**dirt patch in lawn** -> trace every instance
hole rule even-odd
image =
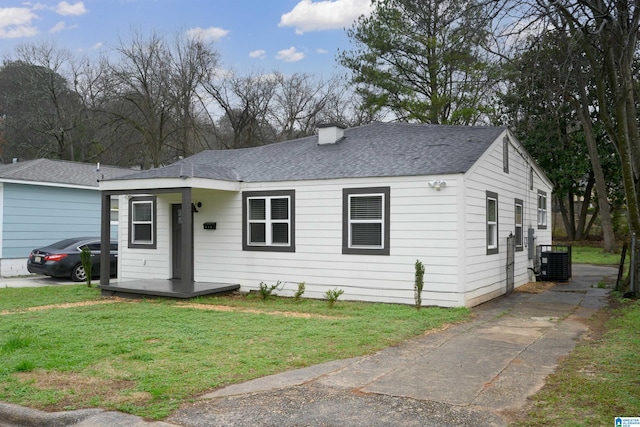
[[[530,282],[519,287],[514,290],[514,292],[537,294],[544,292],[555,286],[557,284],[554,282],[549,282],[543,281],[541,282]]]
[[[250,313],[255,314],[266,314],[270,315],[300,318],[339,319],[342,317],[299,312],[275,311],[270,311],[220,305],[214,305],[195,303],[179,303],[174,307],[183,308],[193,308],[203,310]],[[59,309],[108,304],[119,302],[136,302],[137,300],[126,299],[117,297],[112,297],[108,299],[93,301],[87,301],[38,306],[21,309],[0,311],[0,316],[5,315],[16,314],[53,309]]]
[[[194,303],[177,304],[176,307],[185,308],[192,308],[196,309],[217,311],[238,312],[256,314],[265,314],[269,315],[302,318],[340,319],[340,317],[300,312],[274,311],[269,311],[253,309],[249,309],[240,307],[234,307],[219,305],[214,305]]]
[[[17,378],[41,390],[48,390],[56,393],[55,403],[41,405],[36,408],[47,411],[59,411],[100,406],[111,406],[124,403],[139,405],[147,404],[153,397],[148,393],[140,392],[134,390],[136,383],[132,381],[117,379],[106,379],[86,376],[82,374],[40,371],[14,374]]]
[[[40,306],[30,307],[22,309],[10,310],[6,310],[0,311],[0,315],[18,314],[23,313],[53,309],[66,308],[107,304],[123,301],[122,299],[118,298],[113,298],[108,300],[88,301],[84,301],[72,303],[68,303],[56,304]]]

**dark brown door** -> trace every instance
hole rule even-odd
[[[172,274],[173,279],[178,279],[182,278],[182,264],[181,260],[182,252],[182,204],[173,204],[172,207]]]

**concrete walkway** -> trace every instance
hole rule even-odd
[[[331,362],[227,387],[200,397],[198,402],[178,410],[162,423],[146,423],[138,418],[117,413],[94,410],[57,414],[46,414],[0,403],[0,420],[14,419],[14,425],[31,417],[78,416],[67,424],[59,423],[55,425],[98,426],[125,425],[166,426],[171,424],[186,426],[263,426],[338,425],[343,426],[424,425],[506,425],[506,420],[500,415],[524,405],[527,399],[544,385],[545,377],[554,371],[560,358],[568,354],[587,330],[584,320],[606,304],[607,289],[597,288],[602,280],[615,281],[617,269],[574,264],[572,280],[539,294],[514,293],[507,297],[501,297],[473,309],[474,319],[470,322],[417,338],[368,356]],[[23,425],[54,425],[27,422]],[[15,418],[16,411],[27,413]]]

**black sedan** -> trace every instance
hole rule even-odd
[[[92,255],[92,277],[99,276],[100,270],[100,262],[101,242],[100,237],[77,237],[63,240],[41,248],[33,250],[29,256],[27,263],[27,268],[30,273],[35,273],[42,274],[53,277],[70,277],[71,280],[81,282],[87,280],[87,275],[81,261],[80,255],[83,248],[88,247]],[[111,275],[115,275],[117,270],[118,245],[113,240],[110,244],[110,271]]]

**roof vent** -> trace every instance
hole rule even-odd
[[[318,144],[321,145],[333,144],[335,143],[344,137],[344,131],[345,127],[341,124],[335,123],[328,123],[324,124],[318,125]]]

